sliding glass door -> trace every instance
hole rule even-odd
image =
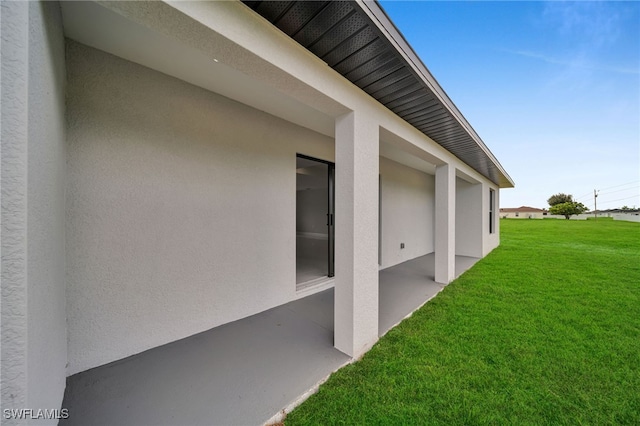
[[[334,276],[334,240],[335,236],[334,227],[335,175],[334,164],[329,162],[302,155],[298,155],[296,159],[296,282],[299,288],[304,288],[306,284],[311,284],[323,278]]]

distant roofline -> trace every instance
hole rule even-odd
[[[525,206],[520,206],[522,207],[512,208],[500,208],[499,211],[502,212],[547,212],[547,210],[545,209],[541,209],[533,207]]]

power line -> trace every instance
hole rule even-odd
[[[605,190],[615,188],[622,186],[630,185],[633,184],[640,183],[640,180],[636,180],[628,183],[611,186],[612,187],[603,188],[600,190]]]
[[[629,191],[637,189],[638,188],[632,187],[634,188],[625,188],[613,191],[609,191],[604,193],[604,195],[609,194],[620,192],[627,191]]]
[[[591,196],[591,192],[587,193],[586,194],[579,197],[576,197],[575,200],[578,201],[589,196]]]
[[[638,187],[625,188],[613,191],[606,191],[609,189],[618,188],[624,186],[635,184],[640,184],[640,181],[633,181],[627,183],[616,185],[599,190],[598,191],[599,195],[604,195],[637,189]],[[585,194],[574,198],[575,201],[580,201],[593,196],[592,191]]]
[[[605,204],[615,202],[629,199],[636,198],[636,196],[630,196],[632,197],[628,197],[614,200],[605,201],[601,201],[601,204]]]

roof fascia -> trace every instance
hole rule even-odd
[[[474,141],[490,159],[504,177],[510,184],[503,187],[514,187],[515,183],[493,154],[465,118],[441,87],[409,44],[404,37],[376,0],[356,0],[355,2],[366,15],[375,23],[379,30],[392,44],[399,53],[400,53],[416,74],[442,103],[452,115],[471,137]]]

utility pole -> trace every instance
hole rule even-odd
[[[595,220],[597,220],[597,198],[599,190],[597,192],[594,188],[594,212]]]

